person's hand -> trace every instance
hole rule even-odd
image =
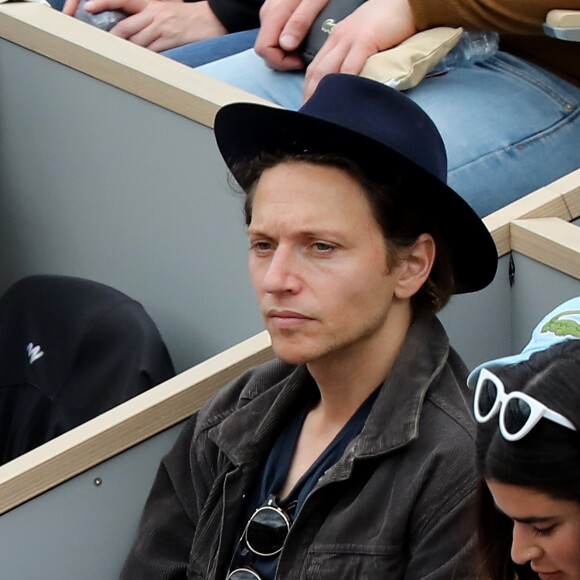
[[[103,2],[98,2],[96,5],[96,9],[91,11],[95,13],[101,12],[107,10],[119,9],[128,14],[135,14],[143,10],[147,4],[147,0],[124,0],[112,3],[107,1]],[[81,0],[66,0],[63,7],[62,12],[70,16],[74,16]],[[181,0],[166,0],[169,1],[183,1]]]
[[[66,0],[63,6],[62,12],[70,16],[74,16],[75,13],[80,3],[80,0]]]
[[[269,67],[279,70],[290,70],[304,68],[304,63],[298,51],[312,24],[320,12],[330,0],[265,0],[260,11],[261,27],[254,47],[257,54],[261,56]]]
[[[194,42],[223,35],[228,32],[217,18],[205,0],[188,3],[177,1],[149,0],[91,0],[84,6],[88,12],[97,13],[107,10],[121,10],[131,15],[112,28],[110,32],[116,36],[123,38],[154,51],[159,52]],[[67,0],[67,2],[75,2],[78,0]]]
[[[368,0],[349,16],[336,24],[323,46],[307,69],[304,88],[304,101],[309,98],[322,78],[328,74],[337,72],[359,74],[368,58],[372,55],[397,45],[417,32],[408,0]]]

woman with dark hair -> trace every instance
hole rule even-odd
[[[541,579],[580,580],[580,341],[572,339],[580,338],[580,297],[563,304],[546,316],[535,329],[530,342],[521,354],[485,363],[472,372],[468,381],[474,389],[474,413],[478,426],[476,446],[478,471],[481,477],[478,505],[482,577],[488,580]]]

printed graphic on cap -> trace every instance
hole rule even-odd
[[[548,321],[541,329],[541,333],[546,333],[551,332],[555,335],[561,337],[570,336],[576,338],[580,338],[580,310],[571,310],[560,313]]]

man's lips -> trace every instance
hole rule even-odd
[[[307,321],[312,320],[312,318],[299,312],[288,310],[271,309],[267,311],[266,316],[277,328],[290,328],[302,324]]]

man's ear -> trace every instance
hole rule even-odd
[[[398,298],[403,299],[412,297],[421,288],[428,278],[434,263],[436,252],[435,242],[431,234],[423,233],[418,238],[414,245],[408,250],[406,255],[400,264],[399,276],[395,290],[395,294]]]

